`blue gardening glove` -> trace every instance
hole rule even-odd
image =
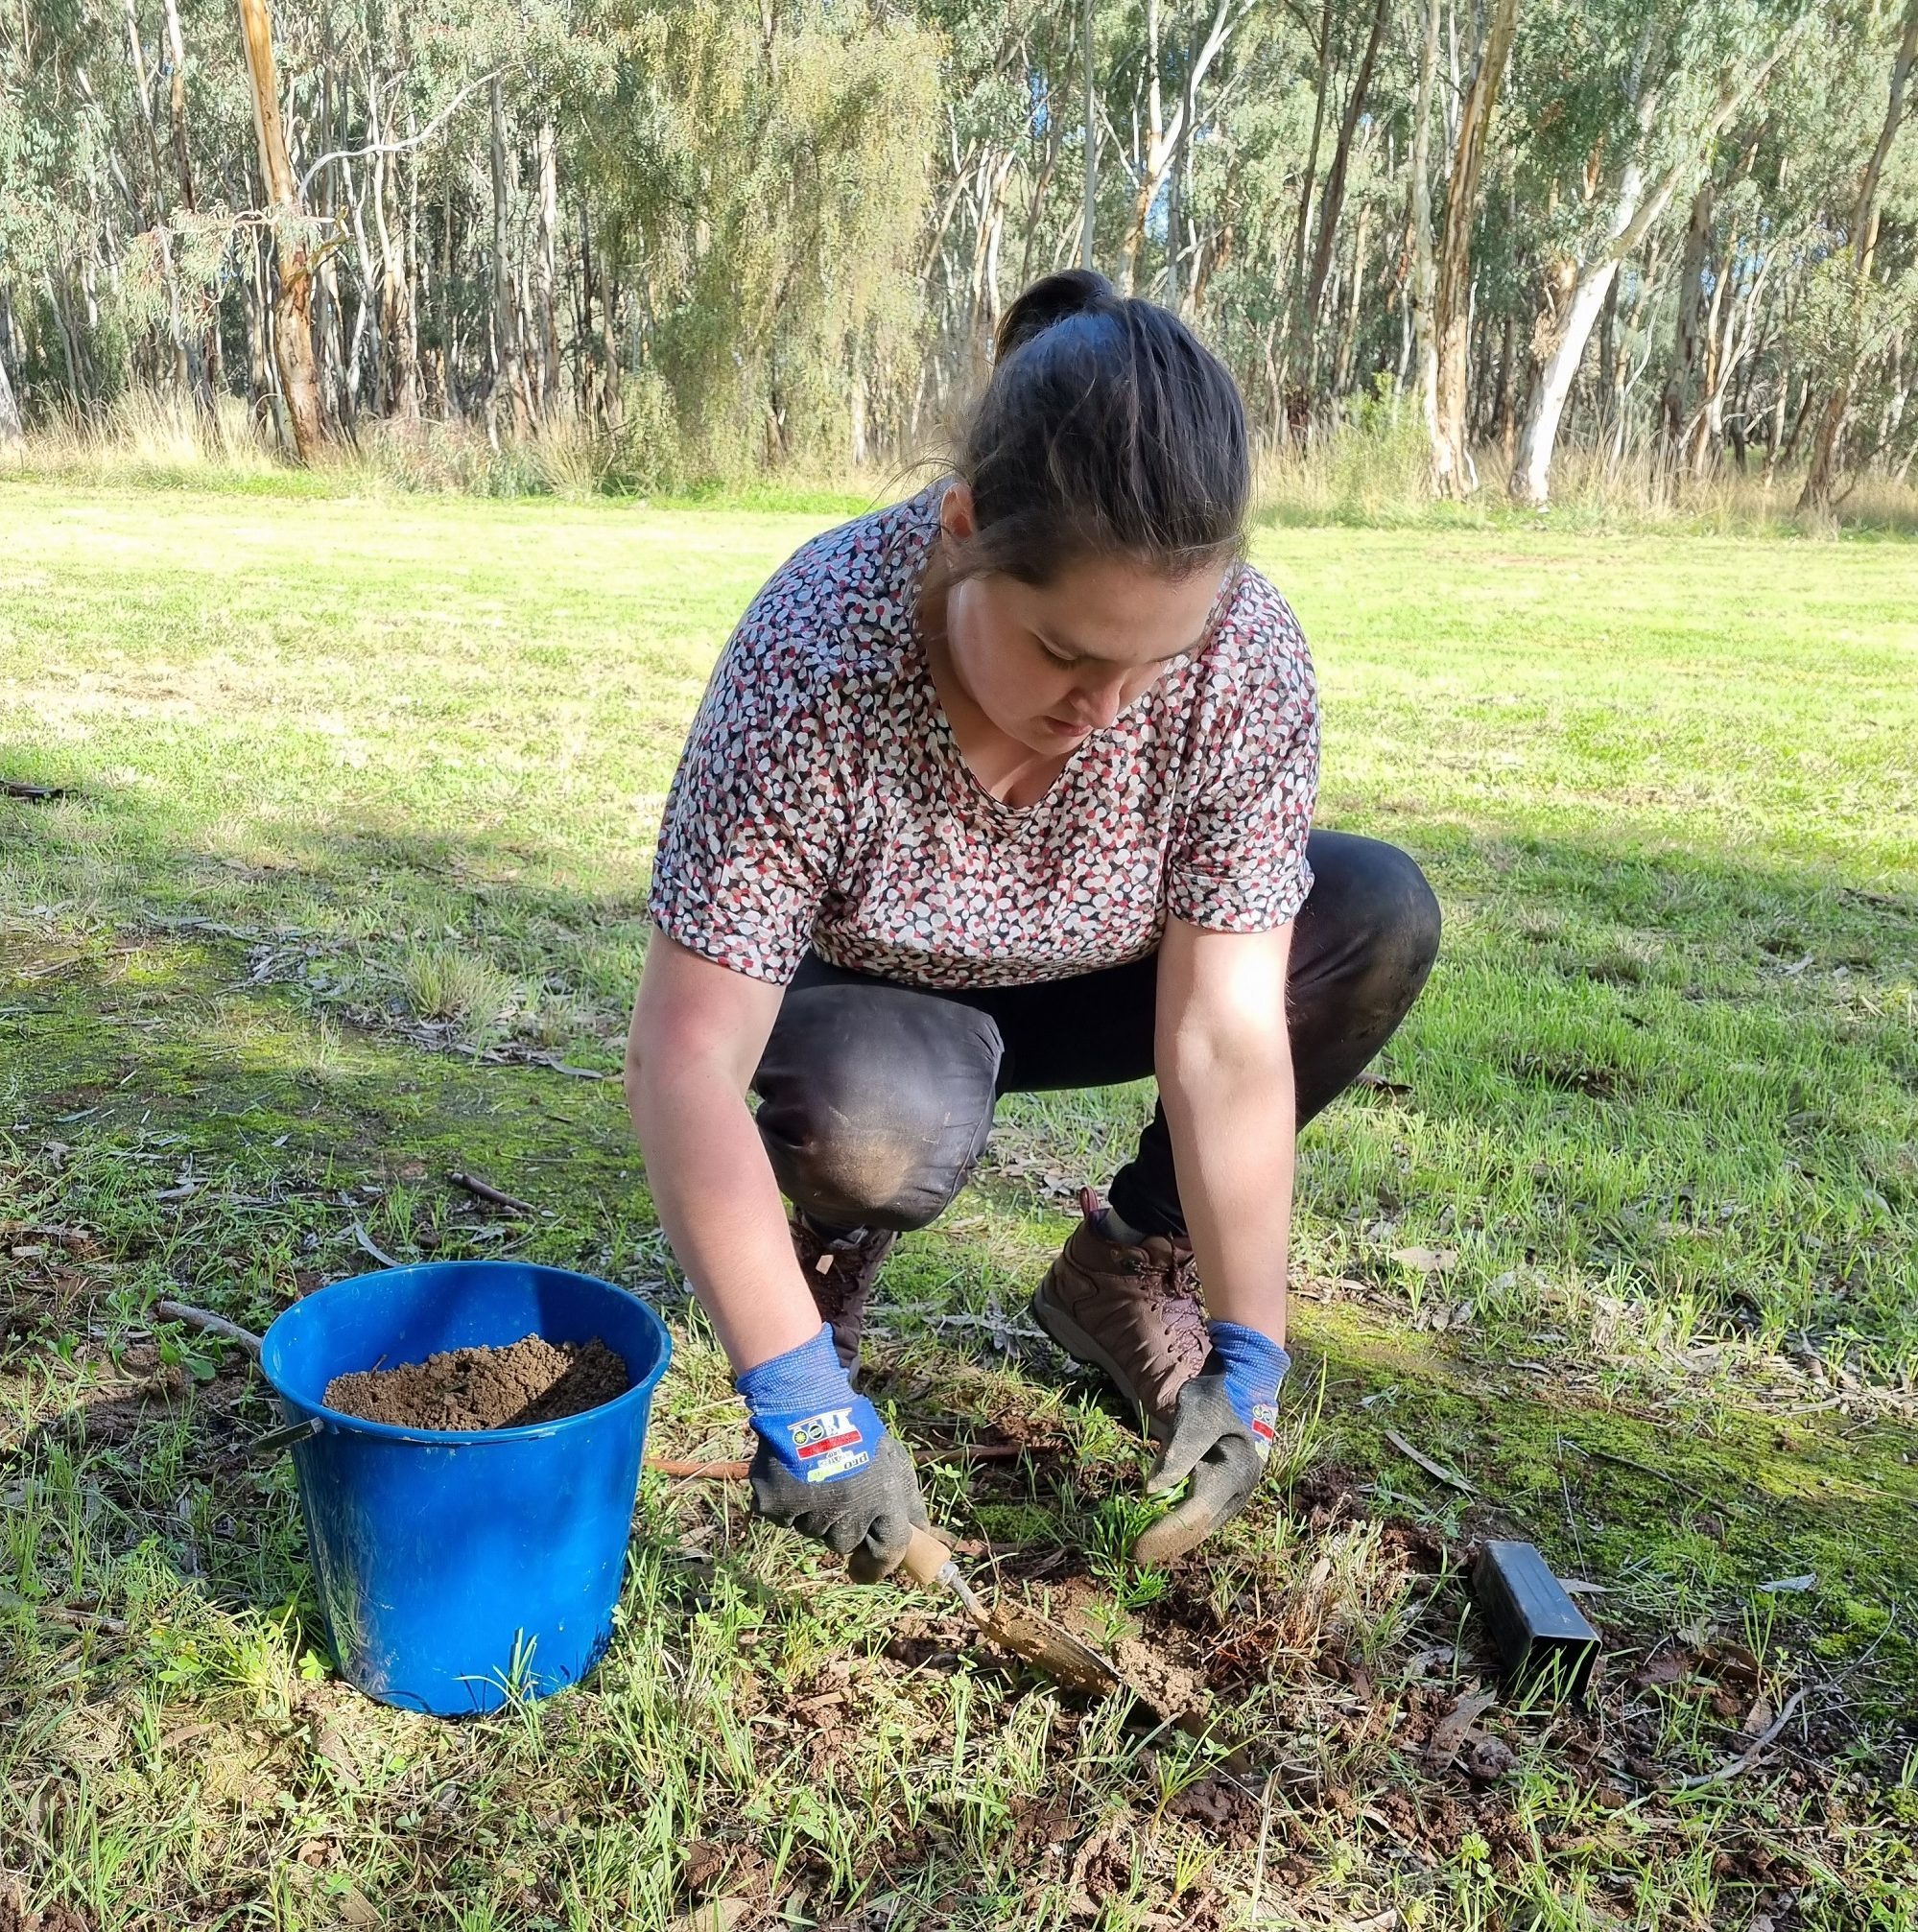
[[[860,1582],[875,1582],[896,1567],[916,1527],[929,1527],[910,1454],[898,1440],[888,1435],[870,1402],[855,1393],[837,1355],[830,1327],[823,1325],[813,1340],[752,1369],[736,1380],[759,1441],[749,1471],[755,1513],[824,1543],[848,1561],[849,1571]]]
[[[1148,1496],[1166,1496],[1190,1478],[1189,1494],[1172,1511],[1143,1531],[1132,1549],[1135,1562],[1158,1567],[1181,1556],[1243,1509],[1261,1476],[1274,1438],[1277,1390],[1291,1363],[1288,1352],[1259,1331],[1228,1321],[1208,1322],[1211,1348],[1199,1374],[1180,1388],[1171,1433],[1145,1486]]]

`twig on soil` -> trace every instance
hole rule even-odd
[[[644,1460],[647,1469],[665,1475],[683,1478],[702,1478],[720,1480],[744,1480],[749,1475],[750,1464],[741,1460],[682,1460],[649,1455]]]
[[[495,1188],[475,1176],[461,1170],[452,1170],[447,1177],[450,1184],[470,1193],[481,1200],[524,1215],[534,1215],[539,1212],[532,1204]]]
[[[1762,1752],[1778,1738],[1807,1694],[1809,1686],[1801,1686],[1788,1700],[1771,1725],[1747,1747],[1743,1753],[1714,1771],[1680,1779],[1674,1788],[1680,1790],[1696,1790],[1732,1779],[1751,1769]]]
[[[56,1604],[42,1604],[36,1607],[40,1614],[55,1622],[79,1630],[98,1631],[110,1636],[125,1637],[130,1627],[125,1620],[102,1614]]]
[[[386,1267],[398,1269],[402,1264],[375,1244],[359,1221],[355,1220],[351,1225],[351,1231],[359,1247]]]
[[[172,1300],[161,1300],[155,1307],[160,1317],[236,1342],[257,1362],[261,1350],[261,1337],[244,1327],[210,1311]]]
[[[1437,1480],[1467,1496],[1477,1495],[1474,1488],[1463,1476],[1428,1457],[1415,1448],[1404,1436],[1393,1430],[1383,1430],[1384,1438],[1403,1454]]]
[[[644,1467],[658,1473],[677,1478],[725,1480],[746,1480],[749,1474],[751,1464],[743,1460],[684,1460],[648,1455]],[[971,1462],[1008,1460],[1029,1452],[1024,1445],[981,1445],[961,1444],[935,1450],[922,1447],[919,1453]]]

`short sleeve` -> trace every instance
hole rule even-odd
[[[801,652],[768,639],[765,627],[776,618],[763,608],[749,612],[722,653],[695,719],[666,803],[647,906],[652,921],[681,946],[748,977],[781,985],[790,981],[809,945],[821,904],[838,870],[847,818],[835,701]]]
[[[1217,663],[1211,686],[1195,719],[1196,747],[1191,789],[1168,856],[1166,900],[1168,912],[1198,928],[1247,932],[1271,931],[1286,925],[1302,907],[1313,883],[1306,851],[1318,785],[1318,709],[1311,658],[1295,619],[1282,598],[1255,573],[1247,572],[1248,583],[1226,619],[1236,633]]]

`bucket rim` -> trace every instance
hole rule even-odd
[[[450,1260],[373,1269],[325,1284],[281,1311],[261,1335],[260,1371],[280,1400],[304,1415],[321,1418],[330,1429],[431,1447],[480,1446],[541,1440],[578,1425],[609,1416],[626,1405],[648,1402],[670,1365],[673,1352],[672,1335],[658,1312],[635,1293],[601,1278],[543,1263],[488,1259]],[[288,1389],[267,1363],[267,1347],[276,1329],[298,1309],[334,1289],[358,1284],[382,1276],[423,1275],[453,1269],[467,1271],[477,1268],[523,1269],[590,1284],[633,1304],[655,1333],[660,1347],[653,1369],[616,1398],[567,1417],[502,1428],[476,1430],[443,1430],[384,1424],[354,1416]]]

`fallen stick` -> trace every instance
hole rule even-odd
[[[643,1461],[647,1469],[668,1476],[686,1478],[705,1478],[719,1480],[746,1480],[749,1473],[750,1464],[745,1461],[707,1461],[673,1459],[649,1455]]]
[[[1807,1686],[1801,1686],[1788,1700],[1771,1725],[1746,1748],[1743,1753],[1714,1771],[1680,1779],[1674,1788],[1680,1790],[1695,1790],[1733,1779],[1752,1768],[1761,1753],[1778,1738],[1807,1694]]]
[[[65,1605],[42,1604],[36,1607],[41,1614],[54,1621],[78,1630],[96,1630],[110,1636],[125,1637],[130,1628],[126,1621],[101,1613],[79,1610]]]
[[[160,1317],[236,1342],[257,1362],[261,1353],[261,1339],[259,1335],[236,1323],[204,1309],[172,1300],[161,1300],[155,1307]]]
[[[531,1204],[495,1188],[475,1176],[460,1170],[452,1170],[447,1177],[450,1184],[463,1190],[481,1200],[524,1215],[535,1215],[538,1211]]]

